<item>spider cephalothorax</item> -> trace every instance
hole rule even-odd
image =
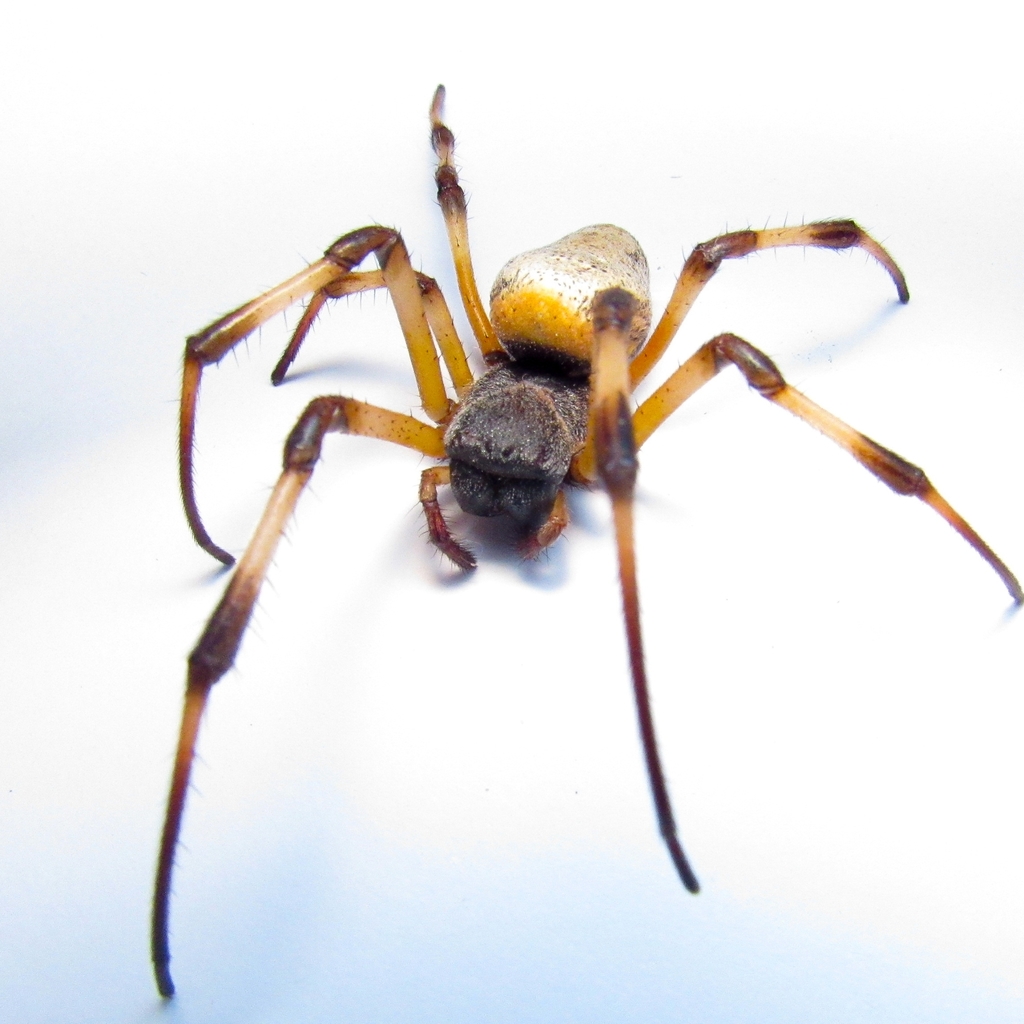
[[[512,362],[489,371],[476,381],[443,435],[454,495],[463,511],[479,516],[507,514],[524,527],[535,530],[548,518],[557,495],[568,474],[573,456],[582,449],[587,433],[589,382],[585,376],[566,377],[542,368]]]
[[[465,311],[488,371],[475,380],[444,298],[434,281],[414,270],[399,232],[375,225],[339,238],[318,262],[210,326],[186,342],[179,439],[181,487],[188,521],[198,544],[228,566],[234,558],[212,541],[200,518],[193,485],[192,454],[196,405],[201,373],[267,320],[300,298],[309,297],[305,311],[271,379],[280,384],[320,310],[329,299],[386,287],[406,342],[425,416],[430,422],[342,396],[322,396],[307,405],[285,443],[283,470],[252,539],[189,659],[185,704],[158,864],[152,922],[152,955],[159,991],[172,996],[168,924],[171,876],[200,721],[212,687],[232,665],[280,536],[321,454],[327,432],[357,433],[402,445],[437,461],[421,472],[419,495],[432,542],[463,571],[475,567],[475,557],[451,535],[438,502],[438,487],[450,485],[462,509],[479,516],[508,515],[525,530],[524,552],[533,556],[555,541],[569,521],[563,490],[570,484],[602,486],[611,499],[630,667],[643,752],[661,834],[684,886],[695,893],[699,886],[680,844],[655,736],[644,665],[633,543],[632,508],[638,449],[682,403],[723,369],[734,365],[757,393],[789,411],[836,442],[897,493],[918,497],[936,511],[993,567],[1017,604],[1024,600],[1019,582],[971,527],[948,505],[920,469],[859,433],[788,385],[770,357],[734,334],[721,334],[705,343],[634,409],[631,393],[664,354],[693,302],[724,261],[778,246],[861,247],[887,270],[903,303],[909,298],[903,275],[885,249],[851,221],[827,221],[795,227],[729,233],[695,247],[682,268],[666,309],[652,332],[647,261],[632,235],[612,225],[595,225],[510,260],[495,279],[489,317],[482,306],[469,254],[465,198],[452,162],[454,138],[441,119],[444,91],[439,86],[431,108],[432,142],[438,157],[436,182]],[[357,269],[373,254],[380,269]],[[442,360],[455,398],[441,372]]]

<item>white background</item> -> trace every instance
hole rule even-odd
[[[279,554],[237,666],[214,690],[178,858],[171,928],[178,999],[161,1013],[147,962],[149,891],[188,653],[226,580],[189,538],[175,490],[175,414],[183,337],[319,256],[336,235],[373,221],[400,227],[417,264],[457,299],[433,187],[426,112],[436,82],[446,82],[482,292],[504,259],[590,223],[612,220],[636,233],[650,257],[656,306],[664,303],[687,250],[720,231],[850,215],[888,245],[908,276],[913,301],[900,308],[886,274],[862,254],[788,251],[727,265],[709,287],[664,363],[670,369],[712,334],[731,329],[767,350],[812,398],[918,464],[1016,570],[1024,572],[1022,150],[1016,32],[995,2],[919,19],[917,4],[638,4],[519,4],[485,11],[480,5],[220,4],[25,6],[4,14],[0,64],[0,345],[0,510],[0,1007],[18,1022],[588,1021],[1016,1021],[1024,1011],[1023,624],[993,573],[923,504],[894,496],[829,443],[725,374],[678,413],[643,451],[637,546],[655,712],[684,840],[705,890],[697,899],[683,893],[655,831],[630,701],[606,504],[600,493],[573,498],[574,527],[540,564],[522,565],[499,532],[453,517],[482,558],[472,579],[456,579],[426,544],[415,494],[423,459],[376,442],[334,436]],[[371,295],[326,314],[284,388],[267,383],[287,330],[280,317],[204,379],[198,434],[198,494],[214,539],[240,552],[276,476],[282,439],[310,395],[337,391],[413,412],[416,394],[389,303]]]

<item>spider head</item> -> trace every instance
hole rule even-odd
[[[512,364],[489,371],[474,385],[445,433],[445,447],[450,460],[452,490],[462,510],[484,517],[506,514],[530,530],[543,523],[567,474],[572,457],[581,446],[586,434],[589,383],[585,377],[568,377],[552,372]]]

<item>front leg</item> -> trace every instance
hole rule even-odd
[[[326,298],[384,286],[390,292],[407,346],[424,412],[436,423],[444,422],[452,408],[441,373],[439,357],[429,324],[434,323],[456,388],[467,388],[471,375],[444,301],[434,283],[413,270],[402,236],[393,229],[373,226],[348,233],[330,246],[321,260],[279,286],[214,322],[186,341],[179,423],[179,480],[187,518],[196,542],[225,565],[233,564],[234,558],[212,541],[201,519],[195,494],[193,456],[197,402],[203,368],[216,363],[246,337],[283,309],[309,294],[311,301],[271,379],[279,383]],[[355,275],[354,270],[368,255],[376,254],[381,271]]]
[[[645,667],[634,544],[633,509],[638,447],[629,408],[629,335],[637,300],[623,289],[609,289],[596,294],[592,307],[595,343],[591,385],[591,415],[585,459],[577,458],[576,471],[581,475],[580,462],[590,461],[594,476],[602,482],[611,499],[625,627],[635,705],[648,778],[661,835],[683,886],[691,893],[699,892],[699,884],[682,847],[659,752]]]
[[[442,430],[412,417],[341,396],[326,396],[312,400],[289,435],[284,449],[283,470],[255,532],[230,581],[189,658],[185,700],[157,866],[152,916],[151,951],[158,989],[165,999],[175,994],[170,972],[169,907],[173,867],[200,723],[212,687],[234,663],[277,545],[319,458],[326,433],[336,431],[387,440],[435,458],[444,458]]]

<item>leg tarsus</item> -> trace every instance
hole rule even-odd
[[[284,381],[285,377],[308,333],[328,298],[326,291],[322,290],[313,294],[310,298],[299,322],[284,352],[275,366],[271,375],[271,381],[274,386],[278,386]]]
[[[204,361],[193,353],[187,343],[183,371],[182,393],[179,414],[179,481],[183,504],[188,524],[197,544],[225,566],[229,567],[234,564],[234,557],[213,542],[201,519],[195,494],[194,469],[193,463],[194,447],[195,413]]]

